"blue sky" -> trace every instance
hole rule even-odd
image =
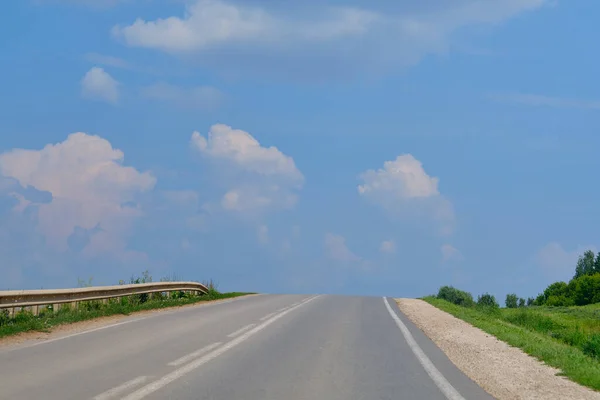
[[[1,30],[0,111],[0,288],[71,287],[81,278],[108,285],[149,268],[155,278],[167,275],[196,280],[215,279],[223,290],[416,296],[434,293],[441,284],[452,284],[478,294],[488,291],[502,298],[509,292],[532,297],[553,281],[570,279],[578,253],[600,247],[598,200],[600,103],[599,58],[592,49],[600,3],[591,1],[513,0],[419,0],[359,2],[355,0],[287,2],[224,0],[27,0],[5,4]]]

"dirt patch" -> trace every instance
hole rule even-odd
[[[440,348],[457,367],[490,394],[500,400],[600,400],[600,394],[556,374],[561,371],[546,365],[517,348],[512,347],[479,329],[421,300],[415,299],[396,299],[400,310]]]
[[[23,332],[13,335],[0,338],[0,348],[17,346],[26,342],[33,342],[53,339],[73,334],[87,331],[114,324],[124,321],[124,320],[163,312],[204,306],[245,297],[257,296],[253,294],[231,298],[208,301],[204,301],[196,303],[157,309],[145,310],[134,312],[128,315],[116,315],[101,317],[83,321],[59,325],[51,328],[49,332],[43,332],[35,331]]]

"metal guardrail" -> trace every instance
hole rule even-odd
[[[148,294],[162,292],[169,294],[176,291],[208,293],[208,288],[203,284],[196,282],[157,282],[155,283],[149,283],[107,286],[102,286],[67,289],[39,290],[22,290],[0,291],[0,309],[9,309],[10,314],[14,314],[16,310],[28,308],[37,316],[39,306],[52,305],[54,312],[58,310],[61,304],[70,303],[76,308],[81,301],[102,300],[105,302],[109,299],[139,294]]]

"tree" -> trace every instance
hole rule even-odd
[[[594,265],[594,273],[600,273],[600,252],[598,252]]]
[[[581,256],[579,256],[576,266],[576,269],[574,279],[578,278],[585,275],[592,275],[595,270],[595,266],[597,259],[595,259],[594,251],[588,250]]]
[[[573,281],[574,287],[572,295],[572,298],[575,304],[581,306],[600,302],[600,274],[593,275],[585,275]]]
[[[505,302],[507,308],[517,308],[518,302],[518,297],[517,295],[513,293],[514,294],[507,294]]]
[[[518,305],[519,308],[521,308],[525,307],[526,302],[524,298],[519,298]]]
[[[450,302],[461,306],[470,307],[474,305],[474,301],[472,295],[467,292],[459,290],[451,286],[444,286],[439,289],[437,297],[439,299],[443,299]]]
[[[569,288],[566,282],[559,281],[551,284],[545,289],[543,293],[539,295],[535,301],[535,304],[539,306],[546,305],[547,301],[551,296],[557,298],[568,297]]]
[[[534,305],[535,301],[536,300],[532,297],[529,297],[527,300],[527,304],[525,305],[530,306]]]
[[[494,296],[488,293],[485,293],[479,296],[478,297],[477,304],[478,306],[494,308],[499,308],[499,306]]]

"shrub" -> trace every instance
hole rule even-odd
[[[30,311],[25,310],[21,310],[15,314],[14,319],[15,323],[23,323],[31,321],[36,318],[35,317]]]
[[[440,288],[436,297],[439,299],[445,300],[454,304],[466,307],[470,307],[474,305],[473,297],[470,293],[457,289],[451,286],[444,286]]]
[[[596,358],[600,359],[600,334],[595,333],[591,335],[584,343],[582,347],[583,352],[587,355]]]
[[[495,308],[499,308],[499,305],[496,300],[494,296],[488,293],[484,293],[483,295],[478,296],[477,305],[481,307]]]
[[[513,293],[514,294],[507,294],[505,302],[507,308],[517,308],[518,304],[518,297],[517,295]]]
[[[550,306],[555,306],[559,307],[563,306],[570,306],[574,305],[574,303],[573,299],[566,297],[564,294],[559,296],[555,295],[550,295],[545,302],[545,305]]]
[[[4,309],[0,310],[0,326],[7,325],[10,321],[11,320],[9,312],[7,309]]]

